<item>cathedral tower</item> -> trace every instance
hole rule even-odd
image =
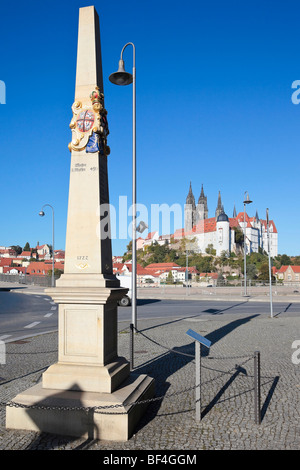
[[[190,183],[189,191],[188,193],[184,210],[184,227],[185,231],[190,231],[195,224],[196,222],[196,208],[195,199],[193,194],[191,182]]]
[[[207,200],[207,196],[205,196],[203,188],[203,184],[202,183],[201,193],[199,197],[197,206],[196,211],[196,223],[201,220],[209,218],[208,217],[208,211]]]

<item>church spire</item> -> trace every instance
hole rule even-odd
[[[196,217],[196,222],[208,218],[208,213],[207,196],[205,196],[203,186],[203,184],[202,183],[201,192],[198,201],[196,212],[197,212]]]
[[[215,214],[216,220],[218,217],[224,210],[221,199],[221,195],[220,190],[218,196],[218,201],[216,210]]]
[[[236,218],[237,216],[236,208],[235,207],[235,203],[234,205],[233,214],[233,218]]]
[[[186,200],[186,204],[191,204],[193,207],[194,210],[195,206],[195,199],[193,194],[191,182],[190,181],[190,185],[188,194]]]

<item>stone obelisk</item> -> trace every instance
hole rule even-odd
[[[93,7],[80,8],[79,21],[75,97],[72,107],[73,115],[70,124],[72,139],[69,145],[71,153],[71,161],[64,273],[57,282],[56,289],[49,289],[49,293],[59,305],[59,362],[48,369],[43,378],[43,385],[48,388],[61,389],[78,389],[86,391],[111,392],[129,375],[129,363],[122,358],[117,357],[117,300],[125,293],[112,271],[112,256],[109,220],[109,199],[107,161],[109,150],[107,144],[108,126],[104,101],[99,22],[97,13]],[[106,223],[101,224],[101,213]],[[106,208],[106,213],[102,214],[102,207]]]
[[[113,440],[127,440],[146,405],[136,404],[154,394],[154,380],[147,376],[130,374],[129,363],[125,358],[117,356],[117,303],[127,290],[120,288],[119,282],[113,274],[109,214],[109,195],[107,162],[109,151],[107,144],[108,129],[107,118],[104,102],[99,19],[94,6],[79,9],[79,22],[75,98],[72,108],[73,115],[70,124],[72,139],[69,145],[71,160],[64,273],[57,282],[56,287],[45,290],[59,306],[58,362],[49,367],[43,375],[41,383],[15,397],[14,401],[29,407],[7,407],[6,424],[8,428],[39,430],[52,433],[75,435],[87,435],[94,438]],[[116,409],[110,408],[101,414],[101,407],[112,404]],[[129,407],[124,403],[132,403]]]

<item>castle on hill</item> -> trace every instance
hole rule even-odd
[[[205,253],[207,248],[213,246],[218,257],[223,252],[229,253],[233,252],[237,253],[240,245],[236,240],[236,233],[239,228],[246,236],[246,253],[257,252],[261,249],[269,253],[267,230],[267,221],[259,218],[257,211],[255,216],[251,217],[246,212],[244,217],[244,211],[237,214],[234,206],[233,210],[233,214],[231,218],[226,214],[222,203],[220,190],[214,217],[208,217],[208,210],[207,197],[204,193],[203,185],[202,184],[201,191],[197,204],[196,205],[191,183],[184,208],[184,229],[174,233],[174,238],[194,238],[197,247],[197,251]],[[272,257],[277,256],[278,252],[278,233],[275,224],[273,220],[269,220],[269,231],[270,253]]]

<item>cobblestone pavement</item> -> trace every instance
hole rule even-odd
[[[24,431],[14,431],[5,428],[5,403],[19,393],[40,381],[42,373],[48,366],[57,361],[57,333],[49,333],[13,343],[6,343],[6,364],[0,366],[0,450],[178,450],[182,451],[223,449],[250,450],[267,449],[294,450],[300,448],[299,398],[300,382],[300,365],[292,363],[292,343],[300,338],[300,317],[289,317],[287,312],[273,319],[264,316],[212,315],[182,319],[159,319],[138,321],[138,331],[134,337],[135,349],[134,362],[135,372],[148,374],[156,379],[156,397],[164,397],[150,403],[133,436],[127,442],[109,442]],[[195,421],[195,375],[194,342],[186,333],[190,327],[213,342],[208,353],[204,351],[202,362],[202,421]],[[254,420],[254,365],[253,355],[257,349],[261,354],[261,406],[262,421],[259,426]],[[129,324],[119,323],[119,354],[129,358]]]

